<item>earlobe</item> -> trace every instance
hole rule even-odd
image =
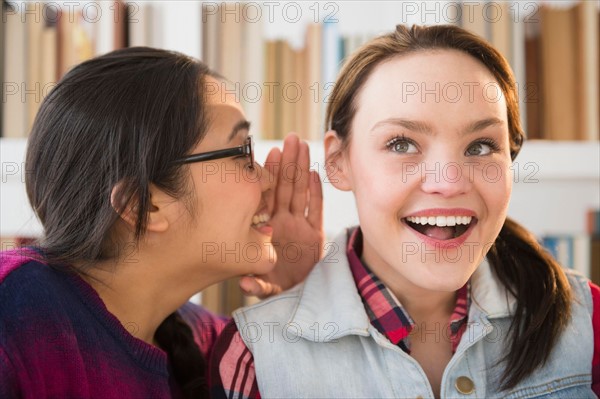
[[[349,172],[349,168],[347,162],[347,157],[343,147],[343,143],[335,131],[331,130],[326,133],[324,140],[325,152],[325,166],[329,182],[333,184],[338,189],[344,191],[352,191],[352,184]]]

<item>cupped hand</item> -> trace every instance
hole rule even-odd
[[[285,138],[282,152],[277,148],[271,149],[264,166],[276,180],[276,186],[267,196],[268,206],[272,211],[269,223],[273,228],[272,242],[277,255],[277,262],[272,271],[263,275],[247,276],[240,278],[240,286],[247,295],[253,295],[263,298],[279,293],[303,281],[322,256],[325,237],[323,226],[323,199],[321,182],[318,172],[310,170],[309,146],[292,133]]]

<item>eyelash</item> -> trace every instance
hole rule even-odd
[[[392,150],[395,145],[402,142],[406,143],[411,144],[418,148],[417,144],[412,140],[407,138],[403,135],[399,136],[396,136],[390,139],[386,142],[385,146],[388,150]]]
[[[490,146],[491,152],[497,152],[501,149],[500,148],[496,141],[490,138],[482,138],[471,143],[468,147],[472,146],[474,144],[482,144]]]
[[[414,141],[410,139],[405,137],[404,135],[399,135],[401,136],[396,136],[388,140],[385,145],[386,149],[391,151],[396,144],[401,143],[406,143],[411,144],[418,148],[418,145]],[[477,144],[481,144],[489,146],[492,152],[499,152],[500,148],[496,141],[490,138],[482,138],[473,142],[468,145],[467,149],[471,147],[472,145]]]

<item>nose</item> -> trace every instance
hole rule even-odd
[[[270,168],[262,166],[257,162],[255,162],[254,168],[259,177],[259,181],[261,185],[261,190],[263,193],[268,191],[274,189],[275,185],[275,181],[276,177],[273,172]]]
[[[463,162],[455,161],[432,161],[424,163],[421,166],[421,188],[425,193],[440,195],[444,197],[452,197],[464,194],[470,190],[473,183],[473,168],[469,168],[469,165]]]

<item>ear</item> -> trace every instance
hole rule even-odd
[[[336,131],[330,130],[325,135],[324,141],[325,151],[325,163],[327,176],[330,183],[340,190],[345,191],[351,191],[353,186],[347,157],[347,153],[344,149],[342,140],[338,136]]]
[[[137,224],[139,208],[138,199],[135,195],[128,199],[126,194],[123,191],[123,183],[121,182],[114,186],[111,192],[111,205],[115,211],[119,214],[120,218],[124,222],[134,230]],[[169,226],[169,222],[165,211],[164,206],[159,207],[155,204],[159,203],[164,204],[165,202],[159,199],[167,195],[151,184],[149,188],[150,192],[150,203],[148,207],[148,212],[146,230],[154,232],[163,232],[167,230]]]

